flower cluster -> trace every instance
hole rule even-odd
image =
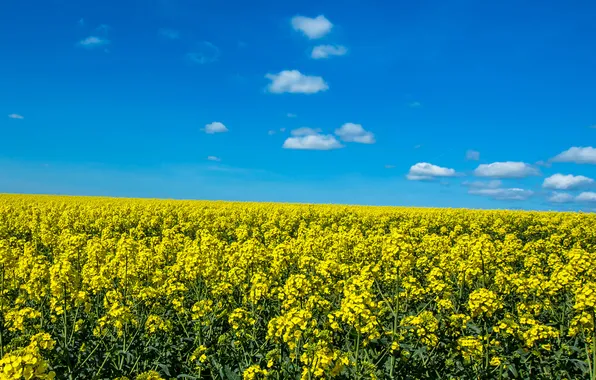
[[[241,203],[0,195],[0,379],[40,378],[83,379],[92,378],[157,380],[167,378],[321,379],[464,378],[586,378],[595,377],[596,249],[596,215],[592,214]]]

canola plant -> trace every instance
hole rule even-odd
[[[594,214],[241,203],[37,196],[0,195],[0,379],[494,379],[596,379],[596,332],[594,324],[596,301],[596,218]]]

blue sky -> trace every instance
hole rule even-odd
[[[389,2],[383,1],[209,1],[173,0],[129,1],[5,0],[0,11],[0,119],[0,192],[126,196],[143,197],[455,207],[593,210],[596,206],[596,47],[596,3],[587,1],[504,1],[498,2],[456,1]]]

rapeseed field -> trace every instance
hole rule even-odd
[[[0,379],[482,379],[596,379],[596,332],[594,324],[596,301],[596,218],[595,214],[335,206],[0,195]]]

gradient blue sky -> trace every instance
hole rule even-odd
[[[595,210],[596,205],[596,69],[596,3],[592,1],[362,1],[281,1],[101,0],[4,0],[0,6],[0,192],[239,200],[455,207]],[[226,132],[214,133],[207,124],[222,123]]]

